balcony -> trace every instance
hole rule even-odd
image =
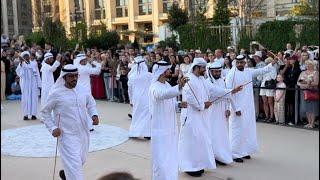
[[[134,22],[149,22],[153,20],[153,16],[151,15],[138,15],[140,16],[135,16],[134,18]]]
[[[112,24],[127,24],[129,22],[129,18],[127,17],[120,17],[116,18],[112,18],[111,21]]]

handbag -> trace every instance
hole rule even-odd
[[[265,87],[268,88],[272,89],[276,88],[276,80],[272,79],[268,81],[265,81]]]
[[[315,101],[319,100],[319,93],[320,92],[316,91],[305,90],[304,92],[303,90],[304,96],[304,100],[309,101]]]

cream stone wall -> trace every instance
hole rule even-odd
[[[139,15],[139,9],[138,0],[127,0],[128,4],[128,17],[116,17],[116,0],[104,0],[105,6],[105,19],[101,19],[106,25],[108,29],[113,30],[121,30],[122,25],[128,25],[128,31],[133,32],[139,31],[139,33],[144,33],[144,27],[143,29],[145,23],[152,23],[153,42],[159,42],[159,31],[160,27],[166,23],[168,19],[168,14],[163,12],[163,0],[152,0],[152,14],[148,15]],[[282,11],[286,11],[292,7],[296,3],[292,3],[292,0],[264,0],[263,4],[260,9],[265,17],[263,18],[275,18],[277,14],[281,14]],[[56,0],[59,4],[59,10],[54,10],[52,17],[60,17],[60,21],[64,24],[67,33],[70,34],[70,29],[73,25],[70,16],[71,13],[74,13],[74,0]],[[94,17],[95,12],[94,5],[94,0],[83,0],[85,21],[89,30],[93,26],[99,26],[101,20],[95,20]],[[209,0],[207,6],[207,11],[205,14],[207,18],[212,18],[214,12],[215,4],[215,0]],[[182,8],[188,8],[188,3],[184,0],[176,0]],[[134,33],[129,35],[129,40],[133,42],[136,36]],[[2,4],[4,4],[5,0],[1,0]],[[140,38],[140,42],[142,42],[142,38]],[[35,0],[32,0],[33,4]],[[35,19],[34,15],[32,19]]]

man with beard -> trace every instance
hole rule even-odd
[[[215,158],[217,164],[224,165],[229,164],[233,162],[232,155],[231,147],[229,142],[228,129],[228,119],[230,115],[230,104],[234,105],[230,98],[224,97],[214,99],[213,105],[209,108],[210,114],[210,120],[209,122],[211,130],[211,134],[210,136],[212,143]],[[207,81],[215,87],[226,88],[225,81],[221,77],[222,71],[222,67],[220,63],[215,62],[215,63],[208,67],[208,77]]]
[[[272,65],[276,62],[274,61],[267,66],[257,69],[245,68],[246,61],[245,60],[245,56],[239,54],[236,58],[236,67],[232,68],[226,77],[226,87],[231,88],[235,87],[239,85],[243,85],[247,84],[240,93],[238,93],[232,96],[235,106],[231,112],[229,124],[229,136],[232,149],[232,154],[234,162],[243,162],[243,158],[250,159],[252,154],[258,151],[258,146],[256,136],[256,123],[253,93],[252,79],[260,75],[267,73],[272,70]]]
[[[211,139],[209,134],[211,130],[209,123],[209,113],[208,109],[212,104],[212,100],[229,93],[235,93],[241,90],[241,86],[239,86],[233,90],[229,89],[224,89],[214,86],[204,79],[207,62],[202,58],[195,58],[190,68],[188,76],[190,80],[187,85],[183,89],[183,95],[182,93],[183,101],[187,102],[188,106],[181,115],[183,124],[180,130],[179,145],[179,167],[180,171],[184,172],[193,177],[200,177],[204,173],[204,169],[215,169],[216,165],[214,161],[214,153],[212,147]]]
[[[64,180],[83,180],[83,175],[82,166],[84,165],[89,149],[89,132],[88,119],[89,115],[92,120],[94,125],[98,125],[99,121],[96,109],[96,104],[92,96],[86,91],[81,86],[77,85],[78,73],[76,66],[70,64],[63,67],[60,75],[53,87],[48,98],[48,101],[41,111],[43,117],[43,121],[49,131],[53,137],[59,137],[59,150],[64,170],[59,171],[60,177]]]
[[[149,95],[150,99],[149,108],[152,116],[151,135],[152,157],[152,180],[178,180],[178,149],[177,145],[178,135],[178,131],[176,117],[176,111],[177,105],[181,108],[185,108],[187,104],[183,102],[178,104],[175,98],[182,93],[179,93],[187,80],[185,77],[180,80],[178,85],[172,87],[167,81],[171,77],[170,64],[164,61],[159,61],[154,65],[152,70],[153,74],[152,82],[150,88]]]

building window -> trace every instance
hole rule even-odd
[[[169,0],[163,0],[163,13],[168,13],[169,10],[172,6],[172,2]]]
[[[13,25],[13,19],[8,19],[8,25]]]
[[[95,0],[95,19],[105,19],[105,0]]]
[[[147,33],[152,33],[153,29],[152,28],[152,23],[145,23],[144,26],[144,32]],[[149,43],[153,42],[153,35],[146,35],[144,38],[144,43]]]
[[[122,30],[128,30],[128,25],[122,25]]]
[[[21,24],[23,26],[27,26],[28,24],[28,22],[26,21],[22,21]]]
[[[152,14],[152,0],[139,0],[139,15],[145,15]]]
[[[74,0],[75,7],[75,11],[82,12],[83,10],[83,0]]]
[[[13,15],[13,10],[12,9],[8,9],[7,14],[8,17],[12,17]]]
[[[128,17],[128,0],[116,0],[116,17]]]

